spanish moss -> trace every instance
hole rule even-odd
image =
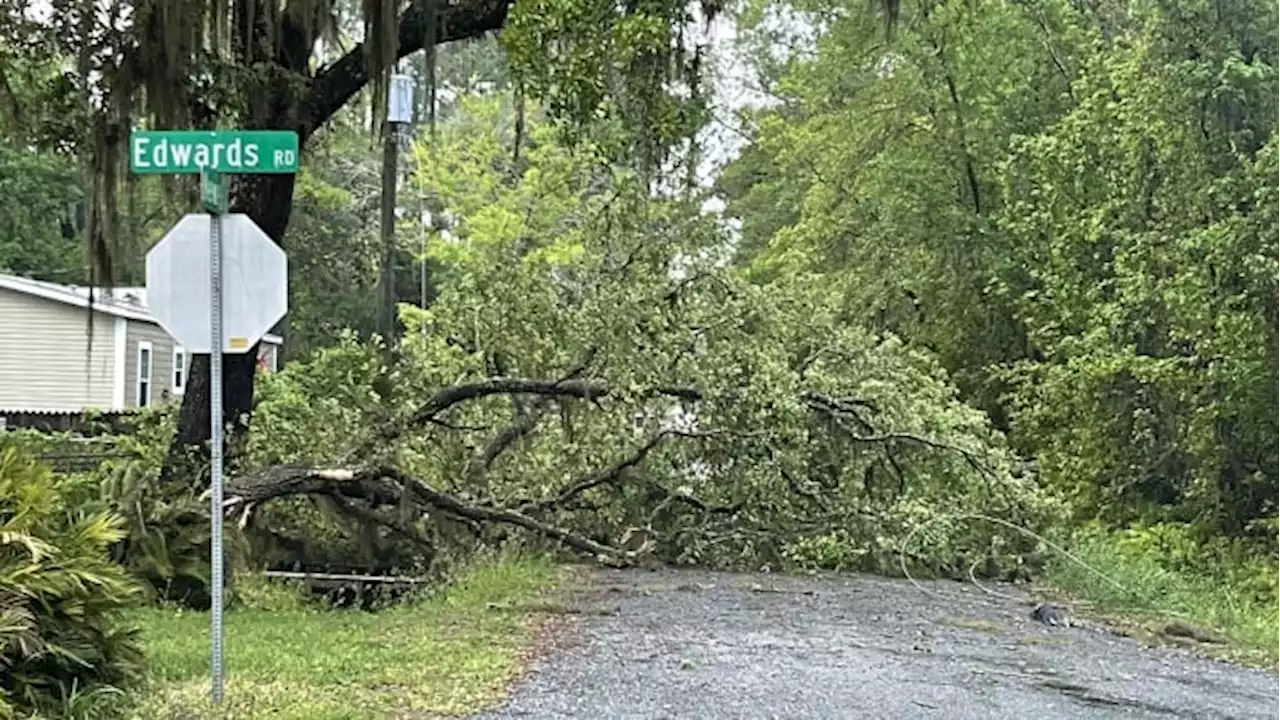
[[[397,57],[398,43],[398,15],[395,0],[363,0],[365,35],[364,47],[366,64],[369,71],[372,101],[372,120],[374,128],[382,128],[386,115],[386,106],[391,74]]]

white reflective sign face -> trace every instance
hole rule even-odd
[[[223,353],[245,353],[283,317],[287,309],[287,259],[284,253],[246,214],[231,214],[222,217],[221,238],[223,249]],[[146,255],[147,302],[152,316],[178,342],[194,353],[209,353],[211,348],[210,287],[210,215],[189,213]]]

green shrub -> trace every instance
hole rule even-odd
[[[160,406],[139,411],[125,430],[116,434],[101,433],[90,439],[74,433],[47,433],[24,430],[5,433],[3,443],[33,455],[57,457],[71,452],[100,459],[90,470],[68,474],[58,473],[59,487],[66,505],[83,509],[92,507],[117,514],[123,522],[123,536],[110,547],[110,557],[126,568],[156,600],[180,602],[198,608],[208,608],[209,537],[210,533],[208,501],[200,496],[202,488],[187,482],[160,483],[160,473],[174,429],[175,419],[170,407]],[[228,544],[235,546],[235,532],[229,532]]]
[[[69,501],[52,472],[12,446],[0,446],[0,718],[22,713],[66,714],[69,704],[79,704],[85,696],[113,690],[133,678],[143,665],[135,630],[120,618],[118,611],[136,602],[141,594],[125,570],[110,559],[107,549],[123,537],[122,520],[113,513],[77,507]]]
[[[193,488],[184,483],[160,484],[159,465],[151,466],[144,460],[130,460],[102,465],[93,475],[101,494],[101,501],[121,517],[125,534],[112,548],[112,557],[137,578],[146,582],[156,599],[184,603],[197,608],[208,608],[210,514],[207,505]],[[228,544],[234,544],[234,532],[229,532]]]
[[[1280,588],[1280,580],[1275,557],[1253,543],[1242,540],[1209,535],[1196,525],[1173,523],[1138,524],[1114,534],[1116,551],[1127,561],[1136,562],[1152,557],[1166,572],[1199,576],[1212,580],[1218,587],[1228,588],[1240,601],[1275,604]],[[1092,523],[1080,535],[1087,540],[1100,541],[1106,536]]]

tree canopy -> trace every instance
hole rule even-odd
[[[823,27],[815,46],[776,62],[766,15],[777,4],[760,3],[747,38],[777,105],[750,115],[753,144],[720,178],[731,214],[743,223],[739,264],[760,279],[817,271],[843,301],[849,317],[935,351],[970,401],[987,410],[1023,451],[1038,456],[1045,475],[1075,497],[1084,516],[1193,518],[1232,534],[1276,514],[1276,8],[1262,3],[1127,3],[1117,6],[1039,0],[1014,3],[929,2],[904,8],[899,37],[891,46],[877,41],[875,23],[835,2],[786,4]]]

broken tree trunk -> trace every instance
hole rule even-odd
[[[254,506],[279,498],[301,495],[334,497],[342,502],[361,501],[372,507],[399,508],[406,494],[417,507],[419,517],[428,510],[434,510],[464,521],[475,523],[500,523],[514,526],[556,541],[607,564],[618,566],[630,564],[635,555],[597,542],[586,537],[540,521],[516,510],[470,503],[452,495],[432,488],[421,481],[390,467],[359,469],[325,469],[294,466],[275,466],[264,471],[238,479],[226,489],[225,509],[240,511],[242,520]],[[401,535],[412,539],[419,535],[416,529],[385,514],[361,509],[364,519],[381,524]]]

